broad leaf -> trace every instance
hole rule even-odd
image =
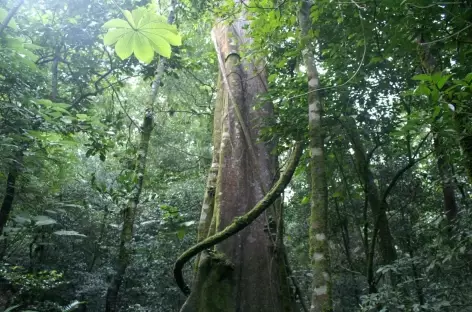
[[[33,218],[36,220],[37,220],[35,224],[37,226],[43,226],[55,224],[57,223],[55,220],[47,216],[37,216]]]
[[[121,59],[125,59],[129,57],[130,57],[133,52],[133,46],[134,40],[133,40],[135,32],[134,31],[126,33],[120,40],[118,40],[115,46],[115,50],[117,54]]]
[[[71,236],[86,237],[86,235],[79,233],[75,231],[69,230],[59,230],[54,232],[55,235],[64,236]]]
[[[431,75],[425,74],[418,74],[420,75],[416,75],[412,77],[413,80],[426,81],[432,81],[432,79]]]
[[[176,27],[167,23],[164,18],[157,15],[152,11],[142,7],[140,7],[131,12],[126,10],[121,11],[126,19],[113,19],[107,22],[102,26],[108,30],[104,37],[104,44],[110,46],[115,44],[115,50],[118,56],[122,59],[130,57],[133,53],[137,59],[145,63],[149,63],[154,59],[154,51],[165,57],[170,57],[171,53],[171,45],[177,46],[181,45],[181,38],[177,31]]]

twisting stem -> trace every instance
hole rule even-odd
[[[191,247],[180,256],[176,261],[174,267],[174,277],[179,287],[185,295],[190,294],[190,289],[185,282],[182,272],[183,267],[188,261],[201,252],[219,243],[241,231],[249,225],[269,207],[273,204],[276,199],[280,196],[290,181],[297,166],[303,150],[303,143],[297,142],[294,147],[289,163],[285,171],[267,194],[247,213],[240,217],[236,217],[233,222],[221,231],[205,239]]]

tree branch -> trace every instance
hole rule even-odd
[[[428,157],[433,152],[429,152],[431,153],[428,153],[424,156],[419,158],[410,160],[406,166],[401,169],[397,172],[385,191],[382,197],[382,199],[381,203],[385,202],[389,194],[399,179],[403,174],[417,163],[422,160]],[[422,139],[422,140],[418,145],[415,151],[415,153],[414,158],[418,155],[420,149],[424,144],[429,136],[430,132]]]
[[[5,18],[0,25],[0,36],[6,28],[13,17],[21,6],[23,4],[24,0],[18,0],[13,6],[10,10]]]

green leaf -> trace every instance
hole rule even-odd
[[[153,60],[154,56],[154,51],[147,38],[142,35],[138,33],[137,33],[134,38],[134,46],[133,48],[136,58],[144,63],[149,64]]]
[[[52,101],[47,99],[38,99],[40,100],[36,100],[36,103],[46,106],[50,106],[52,105]]]
[[[178,230],[177,232],[177,236],[181,241],[184,238],[186,233],[186,229],[184,228],[182,228]]]
[[[35,224],[37,226],[43,226],[55,224],[58,223],[55,220],[47,216],[35,216],[37,217],[33,218],[37,220]]]
[[[134,34],[134,32],[128,32],[124,37],[119,40],[118,41],[115,46],[115,50],[118,56],[123,60],[129,57],[130,57],[133,52]]]
[[[27,49],[32,50],[34,50],[32,51],[42,49],[42,47],[38,45],[30,43],[24,43],[24,47]]]
[[[429,96],[431,94],[431,90],[423,83],[422,83],[416,88],[415,93],[415,95],[424,95]]]
[[[472,82],[472,73],[469,73],[469,75],[468,73],[464,79],[467,83],[468,83]]]
[[[5,46],[16,50],[18,51],[22,51],[24,50],[24,46],[22,41],[16,38],[15,38],[8,37],[3,39]]]
[[[158,31],[155,35],[162,37],[165,40],[170,44],[174,46],[181,46],[182,44],[181,38],[178,34],[171,31],[167,29],[160,29],[162,30],[158,30]],[[151,35],[147,30],[143,30],[143,33],[146,35]]]
[[[111,30],[105,34],[104,39],[104,44],[107,45],[112,45],[129,33],[131,33],[134,31],[130,28],[116,28],[118,29],[113,29]]]
[[[123,28],[132,30],[131,25],[126,20],[120,19],[112,19],[104,24],[103,27],[107,29],[114,28]]]
[[[53,232],[53,234],[61,236],[71,236],[86,237],[86,235],[82,234],[72,230],[61,230]]]
[[[150,44],[157,53],[165,57],[170,57],[171,53],[171,47],[168,42],[161,37],[157,35],[151,35],[153,36],[148,36]]]
[[[416,75],[412,77],[413,80],[426,81],[432,81],[432,79],[431,75],[425,74],[418,74],[420,75]]]
[[[449,79],[452,75],[445,75],[440,77],[436,84],[437,84],[438,89],[442,89],[445,84]]]
[[[439,116],[439,115],[441,111],[441,107],[439,105],[435,107],[432,117],[434,119]]]
[[[76,114],[76,118],[81,121],[88,120],[88,115],[84,114]]]
[[[142,25],[146,20],[146,16],[145,16],[148,12],[145,8],[141,7],[137,8],[138,9],[133,10],[131,14],[133,19],[135,23],[137,28],[140,28]]]
[[[157,15],[152,11],[143,7],[139,7],[131,12],[125,10],[121,11],[127,20],[117,19],[113,19],[105,23],[103,27],[109,30],[104,37],[104,44],[109,46],[115,44],[115,50],[117,54],[121,59],[125,59],[129,57],[134,53],[136,58],[142,62],[149,63],[152,61],[155,52],[165,57],[170,57],[171,53],[171,45],[179,46],[183,43],[176,27],[167,23],[163,17]]]
[[[136,25],[133,19],[133,17],[130,11],[126,10],[122,10],[122,12],[125,17],[127,21],[130,25],[132,28],[136,28]]]
[[[431,78],[432,82],[434,82],[436,84],[441,78],[442,77],[442,73],[441,72],[437,72],[433,74],[432,73]]]
[[[303,197],[303,198],[301,202],[302,205],[305,205],[309,203],[310,202],[310,198],[307,196]]]
[[[268,76],[268,80],[270,83],[274,82],[277,77],[277,74],[272,74]]]

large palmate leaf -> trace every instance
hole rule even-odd
[[[155,52],[165,57],[170,57],[171,53],[171,45],[176,46],[181,45],[181,38],[175,26],[168,24],[164,18],[143,7],[139,7],[131,12],[126,10],[122,10],[125,19],[113,19],[105,23],[103,27],[109,30],[104,37],[104,44],[110,46],[115,45],[115,50],[117,54],[121,59],[125,59],[129,57],[134,53],[137,59],[145,63],[151,63]]]

